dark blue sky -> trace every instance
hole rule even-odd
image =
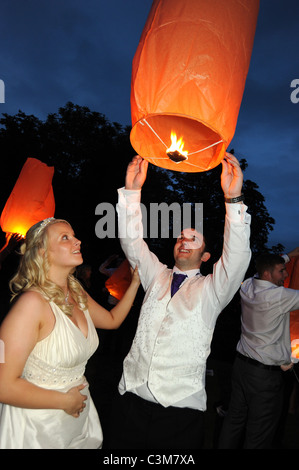
[[[5,103],[0,103],[0,113],[16,114],[19,109],[26,113],[45,119],[49,113],[55,112],[68,101],[87,106],[93,111],[103,113],[112,122],[116,121],[124,125],[131,124],[130,105],[130,85],[132,60],[152,2],[148,0],[6,0],[1,2],[0,17],[0,78],[5,84]],[[256,182],[266,199],[266,206],[276,223],[269,239],[270,246],[279,242],[285,245],[287,251],[299,245],[299,217],[298,194],[299,166],[299,103],[291,102],[291,92],[299,102],[299,0],[261,0],[259,17],[251,63],[235,135],[230,147],[235,149],[237,155],[246,158],[249,165],[244,177]],[[298,93],[290,84],[298,78]]]

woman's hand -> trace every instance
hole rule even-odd
[[[67,404],[64,410],[67,414],[69,414],[76,418],[78,418],[86,406],[86,404],[84,403],[87,399],[87,395],[84,395],[79,392],[85,388],[87,384],[83,384],[81,385],[77,386],[70,389],[66,394]]]

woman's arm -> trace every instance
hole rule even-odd
[[[82,385],[75,387],[66,393],[41,388],[29,382],[21,377],[25,365],[28,357],[41,336],[41,332],[47,328],[47,319],[49,316],[47,309],[50,308],[47,302],[36,292],[26,292],[20,296],[2,323],[0,331],[0,338],[4,346],[4,363],[0,363],[0,402],[23,408],[40,409],[62,409],[67,413],[75,417],[79,417],[79,411],[85,406],[84,401],[88,398],[79,392],[85,387]]]
[[[102,307],[96,302],[88,295],[88,307],[90,315],[96,328],[107,329],[117,329],[123,322],[127,316],[130,311],[134,301],[140,284],[140,280],[137,267],[135,267],[132,277],[132,280],[130,285],[122,298],[115,307],[114,307],[109,311]]]

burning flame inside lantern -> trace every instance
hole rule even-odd
[[[188,159],[188,151],[184,150],[183,151],[184,145],[184,143],[182,138],[181,137],[178,141],[175,132],[171,132],[171,145],[166,151],[167,155],[173,162],[178,163]]]

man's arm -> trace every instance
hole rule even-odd
[[[149,250],[148,246],[143,239],[143,233],[142,214],[140,206],[141,190],[147,175],[148,162],[144,160],[139,156],[135,156],[132,161],[128,166],[127,170],[125,188],[118,189],[119,197],[117,206],[119,233],[120,242],[123,250],[128,260],[133,267],[138,266],[138,270],[141,282],[145,290],[146,290],[156,275],[164,266],[153,253]]]
[[[208,295],[205,301],[212,305],[215,312],[215,317],[207,316],[206,321],[213,323],[217,316],[231,300],[239,288],[243,280],[251,258],[251,253],[249,241],[250,233],[250,215],[246,213],[247,207],[241,201],[236,203],[226,203],[226,212],[223,249],[222,255],[218,262],[214,265],[213,274],[207,278],[207,289]],[[243,174],[238,161],[233,155],[226,153],[226,157],[222,162],[221,186],[224,193],[225,199],[239,198],[242,192]],[[207,304],[206,311],[211,311]]]

